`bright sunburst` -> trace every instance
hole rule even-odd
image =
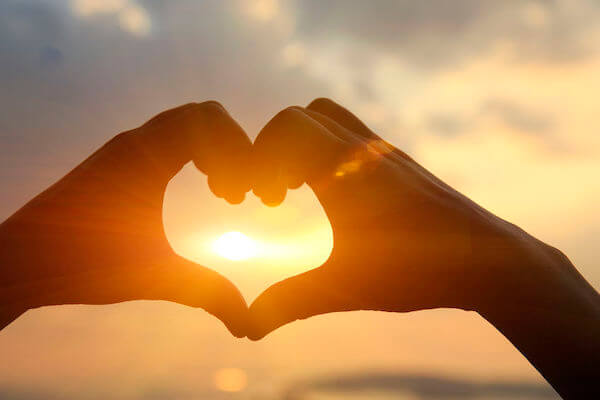
[[[245,260],[254,256],[257,254],[258,248],[256,242],[247,236],[240,232],[232,231],[223,234],[213,242],[213,248],[214,252],[225,258],[235,261]]]

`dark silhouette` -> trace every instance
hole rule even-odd
[[[477,311],[505,335],[529,360],[565,399],[600,397],[600,298],[564,254],[482,208],[438,179],[403,152],[386,143],[346,109],[327,99],[316,99],[307,108],[291,107],[280,112],[261,131],[253,146],[257,171],[252,190],[269,205],[283,201],[287,189],[306,183],[313,189],[332,225],[334,244],[330,258],[320,267],[273,285],[257,298],[250,308],[253,325],[249,338],[258,339],[280,326],[295,320],[325,313],[355,310],[374,310],[400,312],[445,307]]]
[[[565,399],[600,398],[600,297],[562,253],[485,210],[435,177],[404,153],[385,142],[347,110],[328,99],[316,99],[307,108],[291,107],[279,113],[264,127],[253,146],[245,133],[217,102],[190,104],[162,113],[138,128],[118,135],[71,172],[0,225],[0,327],[5,326],[28,309],[46,305],[79,303],[102,304],[138,299],[163,299],[203,308],[220,318],[234,335],[258,339],[288,322],[324,313],[355,310],[406,311],[445,307],[476,311],[499,329],[530,361]],[[248,309],[238,290],[225,277],[175,255],[165,238],[162,223],[162,201],[167,182],[191,159],[207,175],[212,192],[236,204],[250,188],[268,205],[277,205],[284,199],[287,189],[309,183],[330,218],[334,234],[334,247],[330,258],[321,267],[277,283],[265,291]]]
[[[119,134],[58,182],[32,200],[0,226],[0,328],[28,309],[48,305],[81,303],[102,304],[141,299],[163,299],[205,309],[222,320],[235,336],[245,336],[246,303],[236,287],[221,275],[176,255],[169,246],[163,230],[162,213],[163,195],[168,182],[188,161],[193,160],[197,167],[209,176],[209,183],[216,194],[233,202],[240,202],[249,188],[247,167],[251,146],[250,140],[239,126],[217,102],[207,102],[199,104],[189,104],[161,113],[138,128]]]

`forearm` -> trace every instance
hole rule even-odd
[[[567,258],[548,247],[542,260],[546,262],[543,269],[548,275],[525,283],[509,284],[504,298],[498,298],[498,304],[491,303],[479,310],[481,315],[502,332],[537,369],[564,399],[600,398],[600,298],[598,294],[577,271]],[[528,275],[524,269],[523,274]]]
[[[11,245],[5,223],[0,224],[0,330],[2,330],[26,311],[28,309],[22,304],[22,299],[17,298],[12,287],[14,282],[9,278],[11,275],[8,268],[14,268],[14,263],[10,256],[11,249]]]

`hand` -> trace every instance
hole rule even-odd
[[[234,285],[216,272],[179,257],[171,249],[163,231],[162,214],[163,195],[170,179],[190,160],[208,176],[209,185],[215,194],[233,203],[241,202],[250,186],[247,174],[251,143],[245,133],[218,103],[206,102],[199,104],[188,104],[162,113],[138,128],[119,134],[58,182],[32,200],[0,226],[0,315],[4,309],[5,325],[27,309],[48,305],[84,303],[89,304],[102,304],[141,299],[168,300],[203,309],[221,319],[235,336],[245,336],[246,303]]]
[[[493,307],[525,304],[527,296],[535,297],[540,285],[549,291],[560,285],[543,261],[563,257],[558,251],[536,240],[515,226],[491,214],[438,179],[405,154],[382,140],[347,110],[329,100],[317,99],[306,108],[294,107],[283,110],[266,125],[257,138],[253,148],[257,170],[253,190],[265,203],[274,205],[282,201],[288,188],[296,188],[306,181],[313,190],[332,224],[334,245],[330,258],[320,267],[273,285],[257,298],[249,309],[254,325],[250,338],[258,339],[280,326],[295,320],[323,313],[353,310],[408,311],[444,307],[481,311]]]

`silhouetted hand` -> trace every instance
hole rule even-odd
[[[102,304],[141,299],[162,299],[202,308],[221,319],[235,336],[245,336],[246,303],[234,285],[216,272],[179,257],[171,249],[163,231],[162,214],[163,195],[170,179],[190,160],[208,176],[209,184],[215,194],[233,203],[241,202],[250,185],[247,173],[251,142],[239,126],[217,102],[185,105],[162,113],[138,128],[119,134],[62,179],[28,203],[0,226],[0,315],[5,316],[1,328],[27,309],[48,305],[76,303]]]
[[[532,363],[565,399],[594,398],[600,395],[600,297],[560,251],[539,241],[515,226],[493,215],[441,181],[402,152],[383,141],[347,110],[327,99],[316,99],[307,108],[293,107],[283,110],[264,127],[255,141],[253,149],[257,172],[252,189],[267,204],[275,205],[283,201],[287,190],[307,182],[320,201],[332,225],[334,245],[330,258],[320,267],[275,284],[262,293],[250,307],[251,326],[247,337],[258,339],[285,323],[319,314],[353,310],[407,311],[443,307],[477,311],[503,333]]]
[[[557,250],[543,244],[513,225],[488,212],[438,179],[405,154],[382,140],[347,110],[327,99],[317,99],[306,108],[294,107],[283,110],[266,125],[255,141],[254,149],[258,175],[254,183],[254,192],[268,204],[277,204],[283,200],[287,189],[297,187],[306,181],[314,191],[332,224],[334,244],[331,256],[321,267],[272,285],[249,308],[256,323],[252,337],[259,338],[276,328],[293,320],[330,312],[356,310],[407,311],[442,307],[450,307],[480,311],[493,304],[511,288],[537,287],[536,279],[553,286],[556,280],[540,269],[548,269],[539,263],[529,263],[525,274],[520,266],[534,254],[545,260],[565,258]],[[506,303],[524,301],[522,297],[503,298]]]
[[[314,191],[331,222],[334,242],[332,254],[325,264],[316,269],[273,285],[254,302],[250,310],[257,322],[257,338],[290,321],[322,313],[351,310],[407,311],[440,307],[453,307],[472,309],[481,302],[489,289],[488,279],[500,273],[498,262],[492,263],[489,256],[497,250],[510,249],[515,227],[487,212],[442,182],[402,152],[385,142],[348,111],[328,99],[317,99],[306,108],[292,107],[281,112],[268,123],[255,141],[254,149],[259,171],[253,191],[267,203],[276,204],[283,200],[286,190],[307,182]]]

